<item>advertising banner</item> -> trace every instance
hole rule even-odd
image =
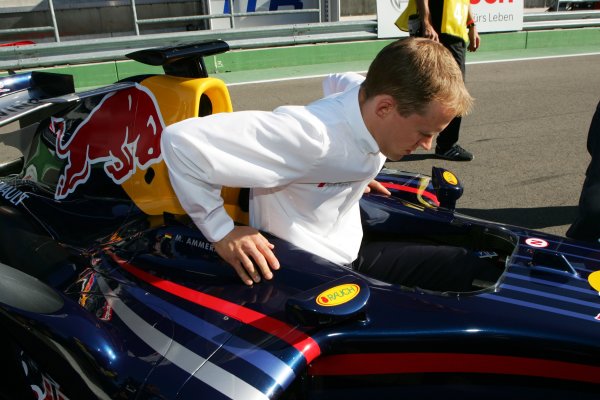
[[[295,10],[319,10],[319,0],[234,0],[230,1],[226,0],[210,0],[210,15],[231,14],[232,8],[234,13],[259,13],[272,11]],[[310,23],[320,22],[320,12],[307,12],[305,13],[284,14],[276,15],[252,15],[236,17],[234,20],[235,28],[246,27]],[[211,29],[227,29],[231,27],[229,18],[216,18],[211,20]]]
[[[490,32],[517,31],[522,30],[523,24],[523,20],[524,0],[470,0],[475,23],[476,22],[479,33]],[[399,30],[394,24],[399,15],[402,13],[408,4],[408,0],[377,0],[378,38],[394,38],[408,35],[408,33]],[[442,0],[429,0],[432,1],[444,1]]]

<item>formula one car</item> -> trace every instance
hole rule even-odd
[[[597,398],[600,391],[600,247],[560,237],[472,218],[455,212],[455,205],[464,188],[449,170],[434,168],[430,176],[384,169],[378,178],[393,195],[367,194],[360,200],[366,240],[390,240],[463,246],[487,261],[489,268],[464,292],[407,287],[378,280],[343,266],[335,265],[272,236],[282,266],[273,279],[248,287],[220,258],[182,210],[171,187],[158,143],[164,126],[185,118],[232,110],[225,83],[208,75],[202,58],[229,49],[225,42],[217,41],[177,47],[145,50],[128,55],[136,61],[164,67],[165,74],[133,77],[102,88],[76,93],[70,76],[36,72],[1,77],[0,120],[2,142],[19,147],[25,157],[0,165],[0,354],[4,371],[0,379],[0,399],[279,399],[448,398]],[[222,194],[228,211],[239,224],[247,223],[247,188],[224,188]]]

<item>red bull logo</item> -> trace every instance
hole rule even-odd
[[[56,153],[59,158],[67,160],[63,171],[58,181],[55,194],[57,200],[63,199],[75,191],[77,186],[88,181],[93,165],[101,163],[105,172],[115,184],[121,184],[133,175],[137,169],[145,169],[161,160],[160,137],[165,126],[155,98],[151,91],[140,85],[112,93],[104,97],[64,143],[66,125],[63,119],[52,118],[50,128],[56,135]]]

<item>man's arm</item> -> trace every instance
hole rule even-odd
[[[467,25],[469,41],[468,51],[475,52],[479,48],[480,42],[480,37],[475,23],[470,21],[474,21],[473,16],[472,10],[470,2],[468,8]]]
[[[256,229],[245,226],[236,226],[223,207],[223,200],[220,194],[222,185],[233,187],[273,187],[283,185],[296,179],[322,152],[322,142],[317,134],[308,132],[294,119],[281,114],[261,112],[220,113],[207,117],[190,119],[168,126],[163,132],[161,140],[162,156],[168,168],[171,184],[182,206],[206,238],[213,243],[218,254],[233,267],[244,283],[249,284],[273,277],[271,270],[279,269],[279,263],[273,252],[273,245]]]
[[[235,226],[224,238],[214,243],[214,247],[217,253],[228,263],[232,266],[238,275],[246,285],[250,285],[260,282],[262,277],[269,281],[273,276],[272,270],[278,270],[280,265],[278,260],[273,252],[274,245],[267,240],[259,231],[249,226]]]
[[[162,137],[163,145],[163,158],[167,164],[171,183],[183,207],[206,238],[214,244],[215,250],[220,257],[232,266],[242,281],[248,285],[260,282],[262,276],[266,279],[271,279],[273,275],[270,268],[279,269],[279,263],[273,252],[274,246],[256,229],[249,227],[235,226],[233,221],[224,208],[222,198],[220,194],[221,186],[205,182],[201,177],[200,167],[196,171],[197,164],[190,169],[186,162],[186,154],[177,150],[177,140],[172,138],[171,131],[165,130]]]
[[[438,34],[433,27],[431,20],[431,16],[429,8],[429,0],[417,0],[416,2],[418,11],[421,21],[422,33],[422,37],[431,39],[435,41],[439,41]]]

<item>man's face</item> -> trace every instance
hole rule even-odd
[[[407,117],[400,115],[395,106],[385,116],[382,120],[382,131],[377,140],[381,152],[389,159],[396,162],[406,155],[410,154],[420,147],[430,151],[435,136],[445,128],[456,115],[438,102],[434,101],[427,106],[423,114],[412,114]]]

